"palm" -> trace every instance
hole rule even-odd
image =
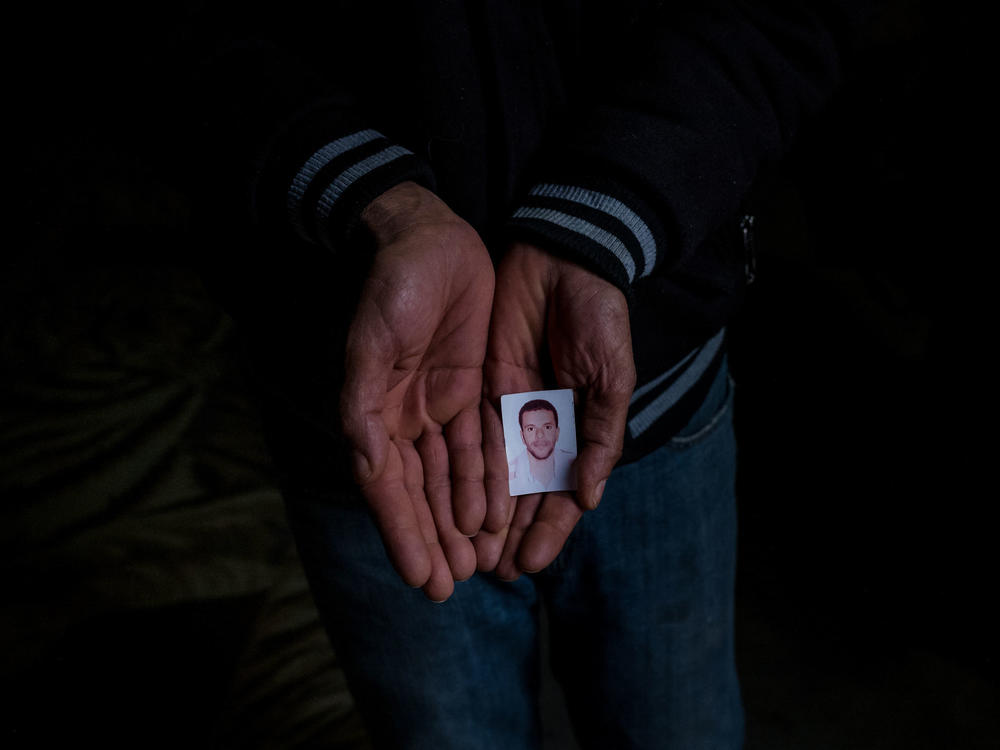
[[[378,266],[374,271],[369,285],[393,291],[390,295],[377,295],[378,315],[394,333],[392,344],[394,358],[392,370],[387,379],[383,414],[391,437],[416,441],[425,431],[446,426],[463,410],[478,404],[481,390],[481,370],[489,307],[484,301],[492,297],[492,273],[488,256],[473,249],[465,251],[462,261],[446,283],[439,267],[423,268],[415,258],[399,259],[395,247],[385,248],[379,259],[379,266],[391,266],[390,277],[382,276]],[[408,248],[403,247],[398,252],[401,256]]]
[[[486,400],[483,404],[488,504],[484,530],[475,541],[481,569],[493,569],[504,578],[515,578],[521,570],[539,570],[553,560],[585,509],[597,505],[604,481],[620,455],[629,396],[635,381],[626,303],[620,291],[584,269],[529,246],[514,246],[499,268],[486,368]],[[514,501],[508,494],[506,458],[500,419],[495,407],[500,395],[555,386],[574,389],[582,406],[579,437],[582,446],[577,463],[577,498],[569,493],[521,496]]]
[[[493,272],[489,256],[475,232],[458,219],[421,223],[391,236],[376,254],[375,264],[366,283],[348,341],[347,378],[342,398],[345,432],[366,459],[359,464],[358,478],[393,563],[407,584],[423,587],[430,599],[443,600],[451,593],[454,581],[469,577],[475,570],[475,552],[467,537],[479,529],[485,509],[479,416],[483,361],[493,287]]]

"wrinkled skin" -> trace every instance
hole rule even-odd
[[[341,396],[342,429],[354,448],[355,476],[378,527],[391,562],[407,585],[421,588],[435,602],[449,598],[457,581],[471,577],[477,566],[471,538],[479,529],[486,512],[480,418],[482,371],[494,285],[492,262],[478,234],[432,193],[413,183],[403,183],[384,193],[366,209],[362,217],[374,236],[377,252],[348,335],[345,384]]]
[[[512,247],[499,266],[485,369],[485,396],[482,409],[486,477],[487,511],[482,530],[474,539],[480,571],[494,570],[499,577],[512,580],[524,572],[539,571],[554,560],[585,510],[597,508],[607,479],[622,453],[627,412],[636,377],[631,342],[627,303],[620,290],[586,269],[529,245],[519,244]],[[508,490],[508,470],[499,405],[500,395],[555,387],[575,389],[578,418],[577,492],[558,492],[510,497]],[[545,382],[543,372],[554,372],[555,383]]]

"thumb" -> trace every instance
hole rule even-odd
[[[636,379],[627,301],[619,289],[587,270],[564,261],[559,267],[559,275],[555,290],[555,304],[549,320],[549,340],[553,363],[561,386],[575,388],[582,396],[582,408],[578,409],[578,437],[580,449],[576,463],[577,502],[582,510],[593,510],[600,501],[605,483],[622,454],[629,406]]]
[[[607,480],[622,454],[629,401],[629,394],[624,392],[604,393],[591,391],[585,394],[579,433],[582,446],[577,459],[577,500],[583,510],[593,510],[599,503]]]
[[[355,481],[360,486],[365,486],[377,480],[384,472],[388,454],[389,436],[381,419],[374,416],[366,416],[362,427],[349,433],[345,427],[345,432],[353,447],[351,454],[352,468]]]
[[[345,356],[345,379],[340,400],[340,406],[343,431],[352,448],[352,462],[355,480],[359,485],[364,486],[378,479],[385,470],[388,455],[390,438],[383,415],[389,374],[392,366],[392,358],[384,336],[360,313],[350,330]]]

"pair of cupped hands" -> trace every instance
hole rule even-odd
[[[433,193],[414,183],[401,183],[374,200],[361,215],[378,247],[348,336],[345,385],[341,397],[342,428],[353,447],[354,472],[396,571],[409,586],[422,588],[429,600],[443,601],[453,593],[455,583],[487,570],[508,581],[543,568],[553,561],[585,511],[595,508],[622,449],[627,411],[635,380],[627,304],[620,290],[584,268],[527,244],[512,245],[495,268],[479,234]],[[547,387],[574,388],[578,415],[577,491],[510,497],[499,396]],[[556,383],[543,382],[543,373],[553,373]]]

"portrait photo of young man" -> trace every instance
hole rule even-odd
[[[511,496],[554,491],[575,489],[574,464],[577,455],[572,395],[571,389],[547,392],[532,392],[505,397],[503,408],[509,472],[509,486]]]

